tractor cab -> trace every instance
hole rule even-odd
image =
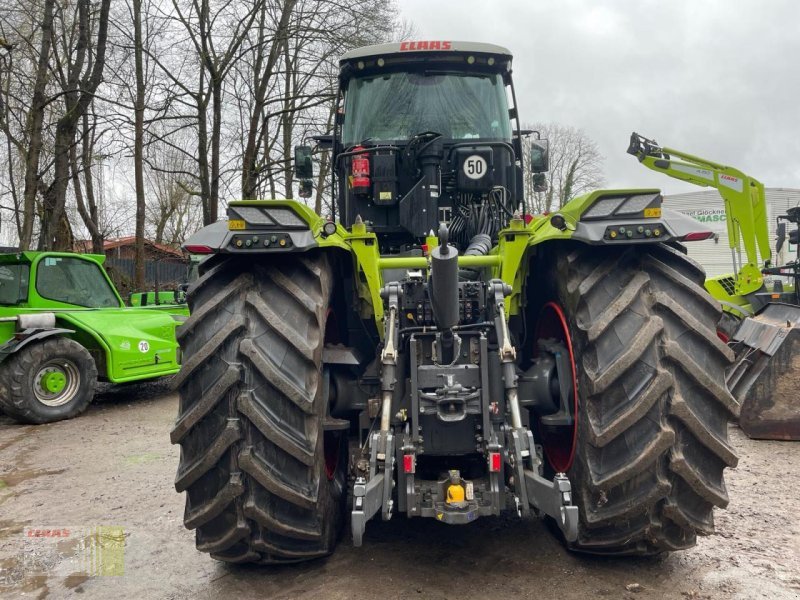
[[[383,250],[393,253],[411,249],[443,224],[448,226],[451,240],[461,251],[480,233],[496,240],[497,232],[507,226],[515,210],[524,203],[522,144],[511,76],[511,53],[506,49],[492,44],[439,41],[386,44],[357,49],[344,55],[340,61],[339,90],[334,135],[320,140],[333,148],[338,220],[348,228],[360,217],[383,241]],[[546,170],[540,159],[538,169]]]

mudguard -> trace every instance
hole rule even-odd
[[[74,330],[62,328],[38,328],[34,329],[26,329],[16,333],[13,337],[0,347],[0,363],[7,359],[8,357],[34,342],[51,337],[59,335],[72,334]]]

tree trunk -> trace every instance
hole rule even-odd
[[[90,234],[92,243],[92,252],[102,254],[103,252],[103,238],[97,226],[96,222],[87,210],[79,175],[80,171],[77,159],[77,153],[74,144],[70,149],[70,167],[74,193],[79,213],[83,222]],[[87,141],[84,137],[84,145]]]
[[[35,202],[37,191],[39,187],[39,163],[42,147],[42,134],[44,115],[46,104],[45,92],[48,79],[48,69],[51,50],[54,0],[44,0],[44,10],[41,25],[41,39],[34,88],[26,125],[29,136],[29,144],[25,159],[25,184],[23,196],[23,219],[20,240],[20,250],[28,250],[31,246],[33,234],[33,227],[35,215]]]
[[[143,52],[141,6],[141,0],[133,0],[134,38],[135,72],[136,88],[134,110],[134,171],[136,206],[134,274],[134,288],[140,291],[144,289],[145,281],[144,231],[145,225],[145,197],[143,167],[144,117],[145,101],[145,87],[143,67]]]
[[[259,141],[266,138],[265,130],[267,126],[267,121],[263,113],[266,105],[268,85],[271,78],[274,74],[275,65],[280,56],[280,51],[288,35],[289,21],[296,4],[296,0],[285,0],[266,61],[266,65],[262,66],[263,53],[259,55],[253,70],[257,86],[253,101],[253,106],[250,116],[246,143],[242,163],[242,198],[256,198],[261,171],[258,166]],[[265,44],[263,37],[260,41]]]
[[[221,113],[222,95],[222,83],[221,79],[216,78],[212,80],[212,114],[211,162],[210,185],[209,208],[209,220],[207,224],[216,222],[218,217],[220,166],[220,148],[221,126],[222,117]]]
[[[102,0],[98,21],[97,45],[93,53],[90,49],[90,0],[79,0],[77,4],[79,13],[79,27],[78,40],[75,51],[75,61],[70,64],[66,89],[64,95],[66,110],[57,123],[54,150],[53,181],[44,194],[42,228],[39,244],[39,250],[64,249],[71,249],[71,234],[67,236],[61,222],[65,214],[66,191],[69,179],[69,149],[74,142],[78,121],[86,111],[102,79],[105,62],[105,56],[108,27],[108,19],[111,0]],[[89,66],[86,74],[82,74],[84,63],[89,60]]]

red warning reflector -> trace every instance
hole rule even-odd
[[[496,452],[489,452],[489,468],[490,472],[499,472],[501,469],[501,454]]]
[[[411,454],[405,454],[403,457],[403,462],[404,472],[407,474],[415,473],[415,455]]]
[[[188,245],[184,247],[186,251],[192,254],[209,254],[213,253],[213,249],[208,246],[204,245]]]
[[[693,241],[700,241],[708,239],[713,237],[714,233],[711,231],[699,231],[697,232],[692,232],[687,234],[681,238],[683,242],[684,241],[690,242]]]

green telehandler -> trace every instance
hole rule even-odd
[[[170,439],[182,447],[175,488],[186,493],[185,526],[196,531],[197,548],[222,561],[268,563],[298,562],[331,553],[347,520],[355,546],[368,542],[370,519],[425,518],[456,526],[504,514],[542,516],[552,522],[570,549],[596,554],[646,555],[687,548],[714,530],[712,510],[728,503],[722,471],[738,461],[727,439],[727,424],[739,409],[723,380],[734,353],[715,335],[721,307],[703,288],[704,272],[682,252],[682,242],[708,235],[694,220],[662,207],[658,189],[601,190],[576,198],[551,215],[530,216],[523,188],[523,167],[542,179],[548,163],[546,140],[535,140],[525,157],[512,80],[510,51],[497,45],[439,40],[376,45],[351,51],[341,57],[334,132],[315,139],[331,156],[330,215],[320,215],[295,200],[247,200],[230,202],[226,221],[199,231],[184,244],[187,251],[208,256],[187,295],[192,314],[177,334],[185,357],[177,379],[181,406]],[[312,147],[295,148],[295,174],[305,195],[313,178]]]
[[[763,184],[738,170],[665,146],[633,132],[627,152],[637,157],[642,165],[671,177],[698,185],[717,189],[724,201],[727,228],[734,269],[732,274],[707,279],[704,286],[721,304],[724,312],[718,326],[719,334],[736,352],[736,362],[727,370],[726,383],[741,405],[740,426],[749,437],[761,439],[800,440],[800,295],[800,245],[795,260],[780,266],[773,266],[768,234],[768,214]],[[800,224],[800,208],[794,207],[778,217],[777,254],[786,240],[787,226]],[[798,245],[798,229],[788,233],[789,242]],[[764,274],[778,278],[769,290],[764,280]],[[743,246],[746,259],[737,261]]]
[[[85,410],[93,398],[97,382],[128,383],[172,375],[179,371],[180,358],[174,330],[189,315],[186,305],[155,305],[151,308],[126,308],[103,267],[105,256],[56,252],[20,252],[0,255],[0,410],[16,420],[27,423],[46,423],[74,417]]]

